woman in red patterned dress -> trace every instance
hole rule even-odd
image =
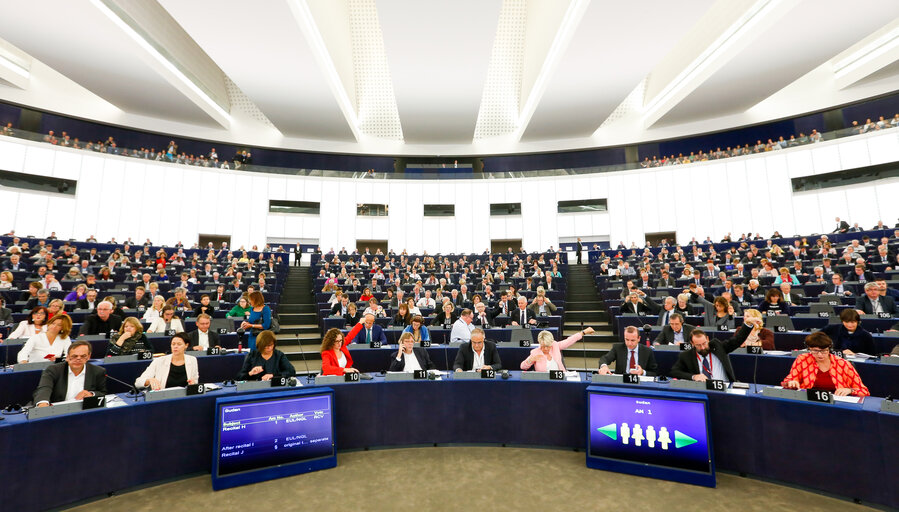
[[[796,358],[789,373],[782,383],[783,388],[794,389],[817,389],[831,391],[837,396],[869,396],[870,392],[862,382],[853,365],[848,361],[838,357],[831,353],[832,341],[827,335],[820,331],[808,335],[805,340],[809,353],[803,354]]]

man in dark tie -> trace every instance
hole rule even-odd
[[[387,345],[387,340],[386,335],[381,327],[375,323],[375,316],[369,313],[364,316],[363,322],[364,326],[362,332],[354,338],[354,342],[360,343],[358,342],[369,344],[373,341],[380,341],[383,345]]]
[[[675,313],[674,308],[676,304],[676,300],[673,296],[669,296],[664,299],[662,308],[659,312],[659,316],[658,325],[663,326],[668,325],[669,320],[671,315]]]
[[[476,313],[473,324],[485,330],[491,328],[491,322],[492,318],[484,302],[478,302],[475,307]]]
[[[599,374],[605,375],[612,374],[609,365],[615,363],[615,373],[620,374],[628,373],[632,374],[652,376],[656,375],[658,368],[652,349],[645,345],[640,344],[640,332],[636,326],[627,326],[624,332],[624,342],[614,344],[608,352],[600,358]]]
[[[517,326],[536,325],[536,318],[533,312],[527,308],[527,298],[522,296],[518,298],[518,308],[514,311],[510,313],[510,317],[512,320],[512,325]]]
[[[732,383],[736,378],[728,355],[743,343],[753,329],[760,330],[762,326],[762,319],[750,318],[744,320],[743,326],[736,332],[735,336],[727,340],[709,339],[705,332],[698,328],[691,332],[690,339],[692,347],[680,353],[670,372],[671,377],[681,379],[690,379],[695,381],[720,380]]]

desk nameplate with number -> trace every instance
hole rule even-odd
[[[344,381],[347,382],[359,382],[360,380],[360,374],[357,372],[349,372],[344,374]]]
[[[805,390],[807,394],[807,400],[811,402],[828,403],[834,403],[834,396],[833,392],[821,390],[809,389],[810,390]]]
[[[549,370],[549,380],[564,380],[565,378],[564,372],[560,370]]]
[[[494,379],[496,375],[496,371],[493,369],[482,369],[484,370],[480,370],[480,378],[485,379]]]
[[[622,375],[622,382],[626,384],[640,384],[640,376],[636,374],[631,373],[627,373]]]
[[[371,341],[369,346],[374,349],[381,348],[382,344],[381,341],[376,340],[372,340],[374,341]]]
[[[428,378],[428,374],[427,370],[415,370],[411,373],[413,373],[413,379],[416,380],[421,380],[426,379]]]
[[[432,344],[430,340],[421,340],[420,344],[422,348],[427,348],[431,347]]]
[[[705,382],[707,390],[716,391],[726,391],[728,385],[722,380],[709,379]]]

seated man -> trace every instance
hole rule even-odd
[[[492,326],[493,317],[490,310],[486,306],[484,302],[478,302],[475,306],[476,311],[472,324],[486,330]]]
[[[887,313],[892,317],[897,317],[897,307],[894,299],[889,296],[881,296],[879,285],[874,281],[870,281],[865,284],[864,289],[865,294],[857,299],[855,307],[859,314],[869,314]]]
[[[707,380],[722,380],[733,383],[736,379],[729,357],[729,353],[741,346],[754,328],[760,330],[763,322],[757,318],[745,319],[743,324],[733,337],[727,340],[709,339],[705,332],[697,328],[692,331],[690,337],[692,347],[680,353],[670,372],[671,376],[680,379],[690,379],[703,382]]]
[[[861,327],[859,313],[853,309],[844,309],[840,314],[841,324],[829,324],[820,330],[832,340],[834,350],[842,352],[844,356],[852,356],[859,352],[871,355],[876,355],[876,347],[871,333]]]
[[[662,330],[652,343],[658,345],[679,344],[683,342],[690,342],[691,332],[695,329],[693,325],[684,323],[684,317],[679,313],[674,312],[670,316],[668,325],[664,326]]]
[[[33,395],[33,401],[36,407],[46,407],[52,403],[73,400],[82,400],[86,397],[93,396],[102,396],[106,394],[106,369],[88,363],[91,353],[91,343],[84,341],[75,341],[68,348],[65,362],[53,364],[43,370],[39,383]]]
[[[489,369],[499,370],[502,369],[502,363],[497,349],[495,343],[489,341],[485,341],[485,334],[483,330],[477,328],[470,332],[470,342],[462,344],[459,348],[453,366],[455,372]]]
[[[545,295],[539,295],[535,297],[533,303],[527,308],[533,313],[535,317],[542,317],[556,314],[556,306],[547,301]]]
[[[139,285],[135,289],[134,295],[126,299],[124,309],[137,309],[141,307],[145,308],[149,307],[149,299],[145,295],[145,288]]]
[[[533,311],[527,308],[527,298],[523,296],[519,296],[517,300],[518,308],[509,313],[512,326],[516,326],[537,325],[536,316]]]
[[[640,332],[636,326],[629,326],[624,329],[624,343],[615,343],[607,353],[600,358],[599,374],[607,375],[611,373],[609,365],[615,362],[615,373],[619,374],[630,373],[640,375],[655,376],[658,370],[652,348],[640,344]]]
[[[828,294],[832,294],[850,296],[852,295],[852,291],[847,287],[845,285],[841,274],[837,273],[833,273],[831,276],[831,282],[825,285],[825,289],[820,295]]]
[[[644,315],[651,314],[652,309],[644,300],[645,294],[640,295],[643,292],[631,292],[625,301],[621,306],[620,311],[621,314],[631,314]]]
[[[42,288],[37,291],[37,295],[33,298],[28,300],[25,307],[26,310],[31,310],[38,306],[49,307],[50,300],[49,296],[49,292],[46,288]]]
[[[102,301],[95,307],[95,312],[87,317],[81,327],[79,332],[79,336],[104,334],[113,331],[118,331],[122,323],[122,317],[112,314],[113,306],[110,302]]]
[[[352,339],[356,343],[364,343],[369,344],[373,341],[380,341],[383,345],[387,345],[387,340],[386,335],[381,327],[375,323],[375,316],[370,313],[364,315],[362,322],[363,324],[363,328],[361,332]]]
[[[335,315],[343,317],[347,314],[347,309],[349,302],[349,295],[341,292],[336,292],[340,295],[338,300],[331,309],[330,313],[333,317]]]
[[[454,323],[450,335],[450,342],[468,342],[471,338],[471,333],[475,328],[472,324],[473,316],[473,312],[469,309],[466,308],[461,311],[459,318]]]
[[[99,302],[98,297],[97,299],[98,291],[92,288],[88,289],[83,299],[79,299],[76,303],[75,310],[94,310]]]
[[[207,314],[199,314],[196,319],[196,323],[197,329],[188,334],[190,340],[189,345],[194,350],[205,350],[211,347],[220,346],[219,338],[219,334],[210,329],[211,321],[211,316]]]

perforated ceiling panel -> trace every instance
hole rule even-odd
[[[527,11],[527,0],[504,0],[500,11],[497,30],[482,96],[474,136],[475,140],[513,133],[517,127],[520,109]]]
[[[238,109],[244,112],[252,118],[270,127],[275,128],[274,124],[265,116],[252,100],[243,93],[238,86],[225,75],[224,80],[229,102],[232,110]]]
[[[642,80],[628,95],[602,123],[600,128],[613,123],[634,113],[640,113],[643,109],[644,99],[648,77]]]
[[[375,0],[349,0],[349,18],[353,57],[353,73],[356,93],[355,104],[360,131],[366,135],[389,140],[404,140],[391,76],[389,68],[376,6]]]

